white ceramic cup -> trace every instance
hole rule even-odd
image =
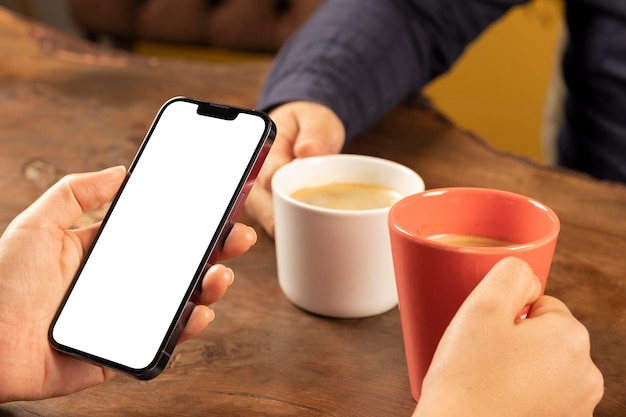
[[[358,183],[381,186],[397,191],[402,197],[424,191],[424,182],[418,174],[403,165],[384,159],[359,155],[340,154],[297,159],[281,167],[273,176],[272,187],[275,216],[275,238],[279,286],[292,303],[309,312],[325,316],[341,318],[355,318],[371,316],[388,311],[397,305],[397,295],[387,222],[389,207],[361,210],[328,209],[304,203],[293,198],[291,194],[299,189],[335,183]]]

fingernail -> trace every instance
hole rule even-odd
[[[116,172],[114,171],[126,172],[126,167],[123,165],[117,165],[119,166],[115,166],[103,169],[101,171],[107,171]]]
[[[230,274],[230,278],[228,284],[228,286],[231,286],[233,284],[234,280],[234,272],[231,268],[227,267],[226,268],[228,272],[229,270]]]
[[[543,286],[539,277],[535,275],[535,282],[536,290],[540,295],[543,291]]]
[[[258,238],[256,232],[256,231],[253,227],[249,226],[248,227],[250,230],[251,235],[252,233],[253,239],[252,245],[256,244]]]
[[[214,310],[210,308],[209,309],[210,318],[209,316],[209,322],[213,322],[215,319],[216,315]]]

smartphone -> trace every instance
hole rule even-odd
[[[203,274],[217,258],[228,233],[273,142],[276,127],[266,114],[252,110],[178,97],[170,100],[162,106],[130,167],[126,178],[104,219],[97,235],[50,326],[49,339],[52,346],[60,351],[141,379],[152,379],[164,369],[200,293]]]

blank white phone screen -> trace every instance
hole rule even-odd
[[[76,283],[53,329],[53,338],[60,344],[136,369],[144,369],[154,359],[202,261],[224,213],[233,200],[235,191],[265,131],[265,121],[260,117],[242,112],[233,121],[197,115],[197,104],[184,101],[174,101],[167,106],[150,137]]]

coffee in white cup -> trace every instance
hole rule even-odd
[[[292,303],[309,312],[329,317],[348,318],[367,317],[385,312],[398,305],[387,223],[389,208],[398,199],[424,190],[424,182],[418,174],[405,166],[385,159],[356,155],[340,154],[297,159],[281,167],[273,176],[272,187],[274,205],[277,266],[279,283],[285,295]],[[393,195],[388,204],[375,208],[363,208],[368,194],[357,205],[345,208],[346,198],[335,199],[335,207],[323,207],[294,198],[294,193],[304,192],[311,194],[327,193],[343,189],[350,191],[374,190]],[[349,204],[356,202],[353,196],[347,199]]]
[[[291,194],[291,197],[302,202],[313,205],[326,208],[344,210],[365,210],[389,207],[394,203],[403,197],[402,194],[388,187],[369,184],[350,182],[339,182],[337,183],[331,183],[318,186],[306,187],[300,189]]]

